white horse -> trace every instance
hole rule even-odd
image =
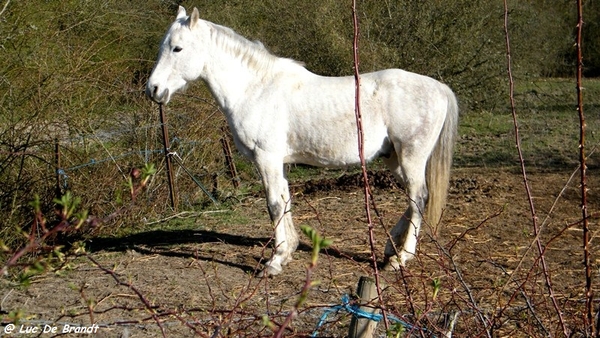
[[[167,104],[173,94],[199,78],[205,81],[228,121],[237,149],[254,163],[260,173],[266,192],[268,208],[275,232],[274,253],[263,270],[262,275],[275,275],[282,272],[282,266],[290,262],[299,242],[290,213],[291,198],[284,172],[284,163],[301,163],[318,166],[343,167],[359,163],[357,131],[355,116],[355,81],[353,77],[323,77],[310,72],[297,62],[270,54],[261,43],[249,41],[228,28],[200,19],[196,7],[189,17],[183,7],[179,7],[176,19],[171,25],[161,43],[156,64],[147,83],[146,94],[157,103]],[[426,204],[428,209],[427,220],[433,224],[439,222],[446,199],[458,113],[457,100],[449,87],[431,78],[397,69],[391,69],[361,75],[360,99],[364,133],[364,154],[367,161],[381,156],[396,177],[405,184],[410,206],[390,233],[394,243],[388,240],[385,250],[387,267],[397,269],[415,255],[418,234]]]

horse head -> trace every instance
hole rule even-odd
[[[201,33],[207,31],[200,28],[207,23],[199,19],[199,11],[194,7],[192,14],[188,17],[184,7],[180,6],[175,20],[171,25],[163,39],[160,45],[157,61],[146,86],[146,95],[157,103],[168,104],[172,94],[182,89],[190,82],[195,80],[200,77],[203,67],[201,58],[199,58],[201,45]]]

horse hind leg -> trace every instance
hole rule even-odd
[[[397,156],[394,156],[386,160],[386,163],[394,174],[396,178],[404,182],[409,200],[409,206],[403,215],[390,232],[391,239],[388,239],[384,252],[385,256],[385,264],[384,269],[389,270],[398,270],[400,266],[404,266],[408,260],[413,258],[416,252],[417,240],[422,220],[422,215],[427,202],[428,194],[426,185],[425,174],[426,160],[420,159],[404,159],[404,164],[399,164]]]

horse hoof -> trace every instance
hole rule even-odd
[[[291,254],[289,254],[289,256],[288,254],[284,260],[283,259],[282,265],[288,265],[288,263],[290,263],[293,259]]]
[[[398,261],[398,257],[395,255],[391,256],[387,256],[385,257],[383,270],[388,271],[396,271],[400,270],[401,266],[401,265]]]
[[[261,278],[266,277],[274,276],[280,274],[283,270],[281,266],[279,265],[275,266],[274,264],[272,265],[266,265],[264,269],[258,273],[257,277]]]
[[[410,253],[408,252],[403,250],[400,255],[400,265],[404,267],[406,267],[406,264],[407,262],[415,257],[415,255],[414,253]]]
[[[384,265],[383,270],[388,271],[396,271],[400,270],[401,267],[406,267],[406,262],[411,259],[414,258],[414,254],[412,254],[408,252],[403,250],[400,255],[400,258],[396,255],[386,256],[384,260]]]

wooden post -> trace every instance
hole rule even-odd
[[[378,299],[377,288],[374,279],[365,276],[361,276],[358,283],[357,294],[359,295],[361,303],[360,310],[372,314],[378,314],[380,310],[373,306]],[[373,338],[378,322],[365,318],[358,318],[353,315],[350,325],[348,338]]]
[[[55,164],[56,185],[55,188],[55,198],[60,200],[62,196],[61,181],[60,175],[61,167],[60,158],[59,143],[57,138],[55,138],[54,156]]]
[[[222,126],[223,137],[222,135],[221,141],[227,166],[228,166],[230,174],[234,188],[238,189],[240,184],[239,179],[235,165],[232,155],[231,148],[227,140],[226,135],[226,128]]]
[[[443,336],[445,338],[452,338],[452,336],[455,326],[456,323],[460,314],[460,312],[454,311],[449,313],[442,316],[442,322],[440,323],[440,327],[444,327]]]
[[[167,177],[169,188],[169,192],[171,207],[176,211],[174,184],[171,157],[169,153],[169,148],[170,148],[168,136],[168,130],[166,124],[166,118],[163,109],[163,105],[159,104],[160,119],[162,131],[164,151],[166,163]]]

